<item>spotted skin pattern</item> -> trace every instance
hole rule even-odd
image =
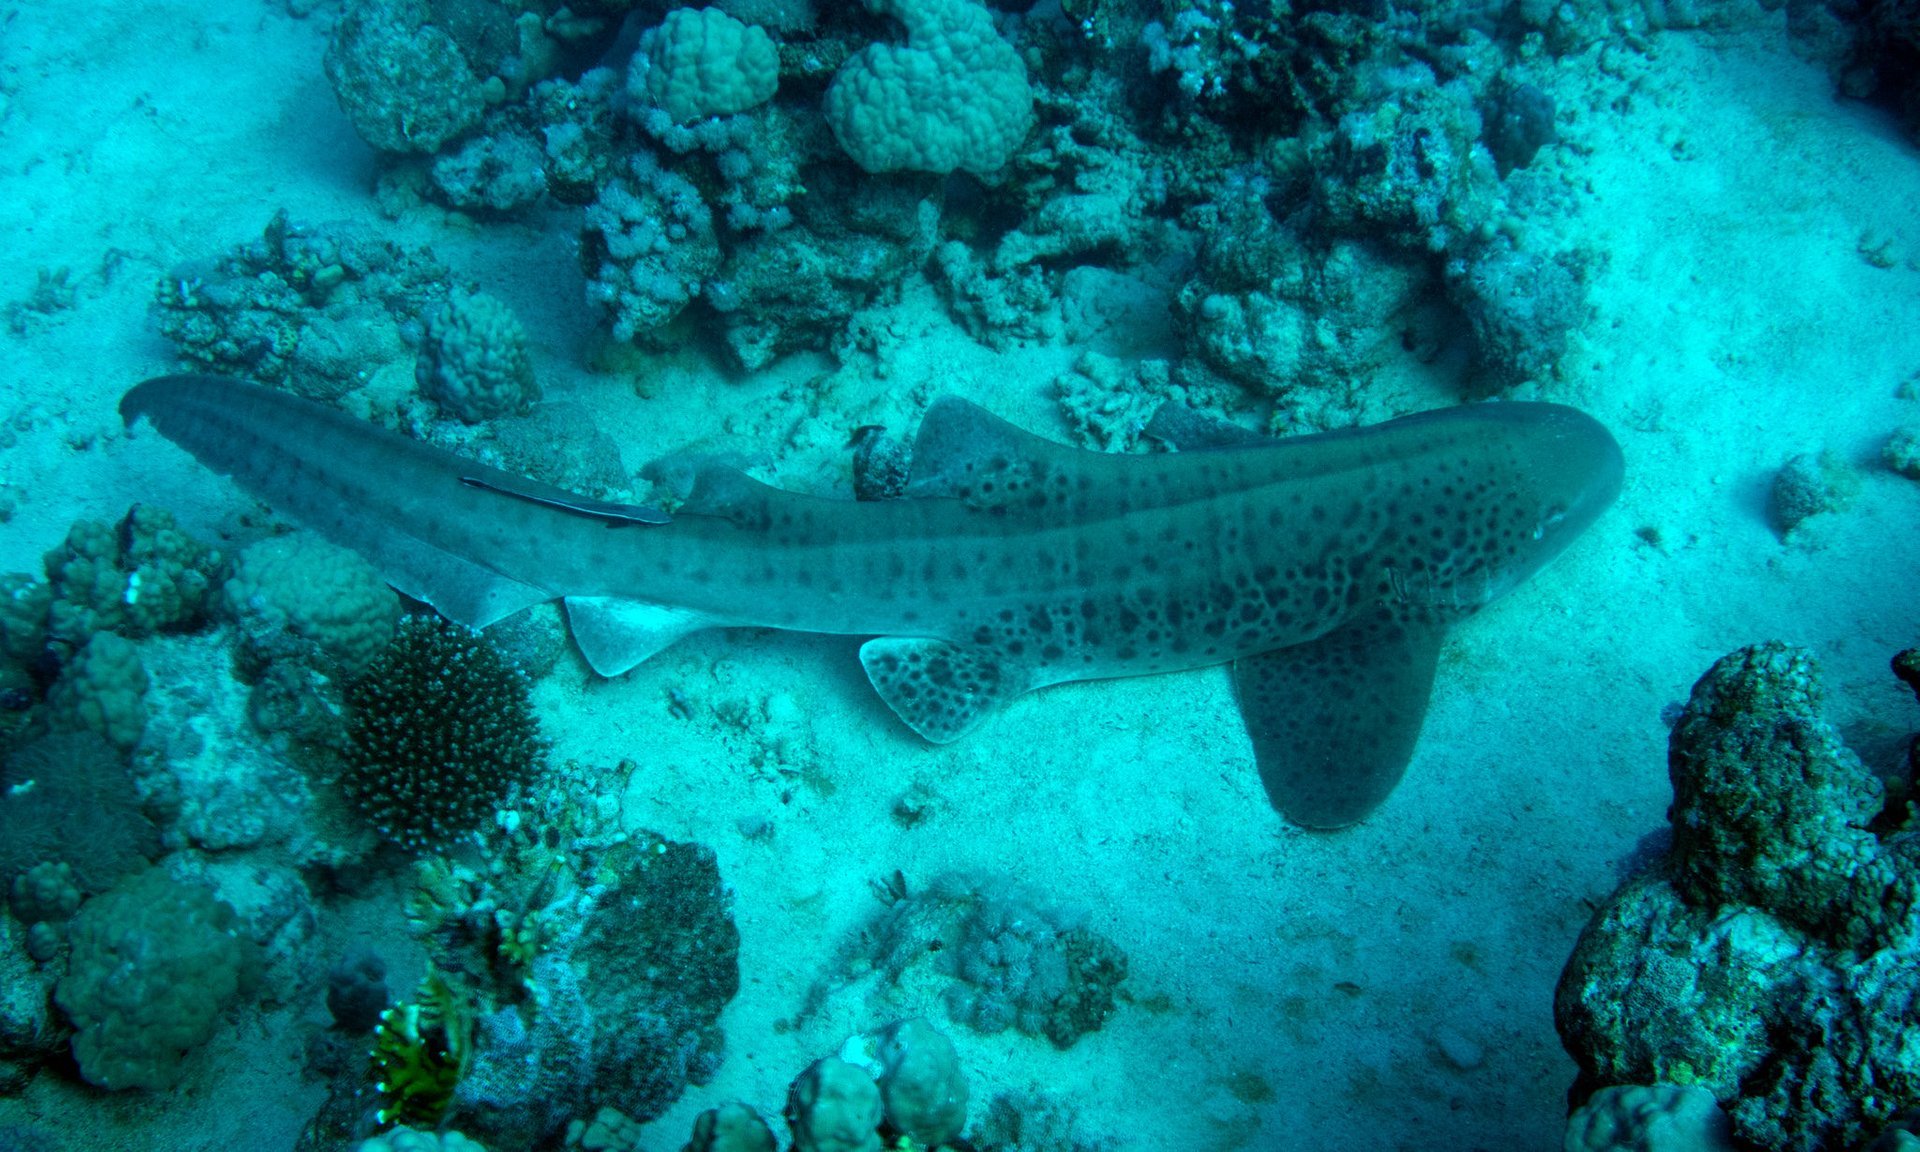
[[[1084,452],[1028,434],[957,398],[935,402],[917,434],[905,498],[860,503],[775,489],[718,463],[664,464],[659,478],[686,491],[672,514],[596,502],[469,462],[283,393],[209,376],[171,376],[139,384],[121,402],[128,423],[148,416],[162,433],[279,510],[368,557],[398,588],[477,628],[537,601],[564,599],[576,639],[597,671],[614,676],[698,628],[740,625],[871,636],[860,654],[871,683],[900,720],[934,743],[958,739],[1015,696],[1047,684],[1230,664],[1262,780],[1276,808],[1307,827],[1338,827],[1364,817],[1392,791],[1415,748],[1445,631],[1538,570],[1613,502],[1624,468],[1617,444],[1591,417],[1555,404],[1495,403],[1424,413],[1363,429],[1271,441],[1182,412],[1162,414],[1148,430],[1180,451],[1129,456]]]

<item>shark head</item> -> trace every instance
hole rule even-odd
[[[1617,441],[1599,421],[1571,407],[1540,403],[1485,404],[1482,411],[1512,424],[1506,435],[1514,481],[1510,496],[1524,513],[1522,538],[1502,577],[1507,587],[1520,583],[1561,552],[1613,503],[1621,491],[1625,462]]]

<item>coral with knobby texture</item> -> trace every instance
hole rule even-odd
[[[1920,480],[1920,425],[1907,425],[1896,430],[1882,447],[1881,457],[1886,466],[1898,473],[1911,479]],[[4,625],[0,623],[0,634],[4,634]]]
[[[28,665],[40,656],[46,644],[48,616],[53,599],[52,588],[47,582],[25,573],[0,574],[0,655],[19,665]]]
[[[892,1024],[871,1038],[872,1067],[881,1091],[885,1121],[892,1131],[911,1140],[916,1147],[936,1148],[959,1136],[966,1123],[969,1089],[953,1042],[924,1018],[913,1018]]]
[[[843,334],[849,321],[902,276],[923,264],[937,237],[939,211],[926,189],[908,181],[872,181],[831,169],[809,176],[809,195],[799,204],[798,227],[757,231],[737,239],[724,266],[708,281],[704,297],[718,314],[729,346],[745,369],[758,370],[781,354],[803,348],[826,348]]]
[[[945,989],[944,1001],[949,1018],[987,1034],[1014,1028],[1027,1035],[1044,1036],[1064,1050],[1103,1025],[1116,1007],[1118,987],[1126,979],[1126,956],[1107,937],[1037,904],[1032,895],[1005,881],[978,882],[962,877],[941,877],[921,892],[898,891],[890,906],[859,939],[860,956],[848,958],[858,967],[876,966],[888,986],[895,987],[932,962],[954,980]]]
[[[588,280],[588,298],[608,310],[615,338],[623,341],[651,333],[674,319],[701,291],[706,282],[719,270],[722,258],[711,211],[688,178],[662,168],[650,154],[639,151],[631,160],[628,174],[607,181],[585,213],[581,257]]]
[[[663,110],[675,123],[739,113],[773,98],[779,81],[779,58],[773,42],[764,29],[743,22],[716,8],[677,8],[667,13],[661,24],[643,34],[630,67],[627,84],[629,96]]]
[[[1423,64],[1410,64],[1401,69],[1366,70],[1371,85],[1357,94],[1358,106],[1309,136],[1309,156],[1315,170],[1314,192],[1332,227],[1352,236],[1385,234],[1410,251],[1441,252],[1473,234],[1492,212],[1492,191],[1499,186],[1494,159],[1479,142],[1483,127],[1470,84],[1463,78],[1442,81]]]
[[[391,641],[400,610],[399,597],[361,556],[306,532],[258,541],[241,552],[221,592],[228,610],[237,621],[243,640],[263,662],[289,655],[283,638],[289,636],[311,645],[332,669],[348,676],[359,674]]]
[[[349,730],[342,784],[349,798],[387,840],[413,851],[432,850],[487,822],[514,786],[528,783],[543,766],[546,750],[531,706],[529,681],[477,633],[428,615],[404,619],[386,651],[348,686]]]
[[[1820,514],[1844,509],[1859,491],[1859,480],[1847,463],[1832,452],[1798,454],[1789,459],[1775,476],[1769,492],[1769,512],[1775,526],[1783,536],[1789,535],[1805,520]]]
[[[976,0],[866,0],[869,9],[896,19],[906,27],[904,44],[873,43],[843,62],[826,94],[823,109],[836,137],[846,153],[868,172],[918,171],[942,174],[960,170],[982,175],[1002,167],[1025,138],[1034,121],[1032,94],[1022,56],[995,31],[990,11]]]
[[[1734,652],[1703,676],[1672,732],[1668,759],[1674,787],[1672,847],[1665,857],[1615,891],[1584,930],[1557,987],[1554,1017],[1564,1045],[1582,1068],[1576,1098],[1609,1085],[1690,1084],[1710,1092],[1730,1118],[1741,1145],[1779,1152],[1855,1147],[1905,1109],[1920,1107],[1920,1053],[1910,1039],[1920,1024],[1920,976],[1910,952],[1920,933],[1920,830],[1883,812],[1884,786],[1844,745],[1822,714],[1822,694],[1810,654],[1772,642]]]
[[[159,849],[159,835],[142,811],[136,787],[123,756],[95,732],[50,735],[14,750],[0,770],[0,882],[11,882],[20,874],[52,865],[70,868],[73,881],[84,892],[101,892],[145,864]],[[30,906],[41,910],[47,903],[39,889]],[[44,911],[35,911],[36,918],[49,918]]]
[[[1893,903],[1897,873],[1868,824],[1881,810],[1885,788],[1823,719],[1824,694],[1809,654],[1778,643],[1750,647],[1720,661],[1698,684],[1671,737],[1670,770],[1675,794],[1672,806],[1674,883],[1684,901],[1703,908],[1740,905],[1762,908],[1801,929],[1847,944],[1882,945],[1902,935],[1908,902]]]
[[[63,923],[77,910],[84,896],[71,865],[64,861],[44,861],[15,876],[10,893],[10,906],[16,918],[27,925],[43,922]]]
[[[161,333],[174,343],[182,360],[196,370],[243,376],[321,400],[332,400],[366,383],[372,371],[404,354],[420,319],[446,299],[453,276],[429,253],[343,229],[321,229],[298,226],[281,210],[257,238],[216,257],[175,266],[156,286],[156,316]]]
[[[469,139],[458,148],[436,157],[430,172],[433,184],[453,207],[467,210],[506,213],[538,201],[548,189],[544,150],[532,135],[519,131],[503,130]]]
[[[90,732],[102,738],[122,753],[130,752],[139,742],[147,723],[145,696],[149,681],[137,645],[111,632],[98,632],[70,660],[48,694],[49,722],[57,732]]]
[[[747,1104],[731,1103],[703,1112],[697,1117],[684,1152],[776,1152],[778,1143],[771,1129],[760,1115]]]
[[[63,544],[43,557],[52,597],[47,616],[47,635],[69,650],[81,647],[97,632],[106,631],[137,639],[158,631],[188,627],[200,618],[221,565],[221,556],[184,534],[165,510],[138,504],[116,525],[84,520],[73,523]]]
[[[469,424],[528,411],[541,395],[528,352],[525,332],[506,304],[490,294],[454,291],[445,303],[428,317],[415,368],[416,382],[421,392],[447,414]]]
[[[884,1111],[879,1087],[865,1069],[836,1057],[825,1057],[808,1068],[791,1085],[786,1114],[793,1136],[793,1152],[878,1152],[883,1146],[878,1130]]]
[[[1491,243],[1471,246],[1463,257],[1449,263],[1447,275],[1450,294],[1469,320],[1475,340],[1475,393],[1487,395],[1549,378],[1567,347],[1570,336],[1586,319],[1589,309],[1585,288],[1585,266],[1574,257],[1547,257],[1517,249],[1502,238]]]
[[[223,1010],[236,996],[253,964],[252,945],[236,933],[233,908],[196,885],[176,882],[159,869],[150,869],[86,903],[70,925],[71,956],[67,973],[56,987],[55,1000],[74,1026],[73,1055],[85,1080],[109,1090],[170,1088],[181,1076],[184,1056],[210,1039]]]
[[[1733,1152],[1730,1124],[1710,1093],[1696,1086],[1662,1084],[1647,1086],[1618,1086],[1600,1090],[1569,1119],[1565,1152]]]
[[[347,5],[335,25],[323,63],[342,110],[365,142],[383,151],[430,153],[477,125],[486,107],[485,91],[453,36],[433,20],[433,7],[424,0],[355,0]]]
[[[402,1125],[356,1143],[352,1152],[487,1152],[485,1146],[455,1130],[434,1131],[417,1129]]]

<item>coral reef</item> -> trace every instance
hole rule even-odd
[[[739,938],[713,853],[704,846],[615,830],[612,807],[589,790],[589,771],[572,764],[459,851],[463,862],[436,855],[415,863],[407,909],[434,972],[419,995],[385,1012],[378,1040],[386,1114],[424,1124],[449,1123],[494,1147],[533,1147],[560,1134],[571,1122],[607,1109],[640,1121],[657,1117],[692,1083],[704,1083],[717,1069],[725,1046],[717,1017],[739,988]],[[350,1079],[334,1090],[345,1110],[358,1111]]]
[[[25,873],[50,865],[63,868],[82,892],[102,892],[158,854],[158,834],[143,809],[125,758],[98,733],[84,732],[49,735],[12,751],[0,773],[0,882],[12,884]],[[15,889],[15,909],[23,921],[53,919],[42,911],[23,912],[20,889]],[[30,902],[37,909],[47,902],[35,896]]]
[[[260,670],[279,661],[295,660],[349,677],[360,674],[391,642],[399,615],[399,598],[370,565],[358,555],[306,532],[260,540],[241,551],[221,592],[226,609],[237,624],[248,662]]]
[[[1607,1087],[1597,1092],[1570,1117],[1565,1148],[1567,1152],[1734,1152],[1729,1122],[1708,1091],[1696,1086],[1664,1084],[1649,1086],[1634,1085]]]
[[[1621,887],[1590,921],[1562,975],[1555,1000],[1556,1027],[1582,1072],[1575,1099],[1609,1086],[1665,1084],[1698,1087],[1720,1102],[1743,1146],[1784,1152],[1855,1146],[1875,1135],[1903,1110],[1920,1106],[1920,1073],[1909,1041],[1920,997],[1909,949],[1920,930],[1920,838],[1905,813],[1883,812],[1885,787],[1843,743],[1823,715],[1823,697],[1812,657],[1802,650],[1771,642],[1723,657],[1699,683],[1671,735],[1669,762],[1674,789],[1672,846],[1663,858]]]
[[[643,33],[627,75],[627,93],[637,106],[657,107],[675,123],[740,113],[772,98],[779,83],[779,60],[773,41],[763,28],[746,24],[717,8],[677,8],[668,12],[660,25]]]
[[[455,1130],[425,1131],[401,1125],[355,1144],[352,1152],[487,1152],[485,1146]]]
[[[175,882],[158,869],[146,871],[85,904],[72,922],[70,966],[55,990],[55,1000],[74,1026],[73,1053],[84,1079],[104,1089],[162,1089],[175,1085],[182,1073],[182,1057],[210,1039],[223,1008],[239,994],[255,961],[249,943],[235,931],[233,909],[197,885]]]
[[[284,210],[274,215],[259,240],[245,243],[212,260],[191,262],[172,269],[156,288],[156,313],[160,332],[174,343],[183,362],[196,370],[243,376],[319,399],[333,399],[364,384],[374,369],[401,356],[419,337],[419,321],[446,298],[453,279],[447,269],[428,253],[350,231],[310,228],[292,223]]]
[[[1032,98],[1022,57],[995,31],[988,8],[974,0],[867,0],[867,8],[896,18],[907,30],[904,44],[871,44],[843,62],[826,93],[823,110],[841,146],[865,171],[989,172],[1003,165],[1033,125]]]
[[[415,852],[429,851],[481,827],[516,787],[531,782],[546,758],[524,673],[505,662],[485,638],[435,617],[414,615],[403,620],[387,650],[347,687],[348,741],[341,784],[350,800],[387,840]]]
[[[784,1110],[793,1152],[879,1152],[883,1149],[966,1149],[978,1152],[1109,1152],[1111,1142],[1082,1135],[1070,1111],[1054,1100],[1035,1094],[1002,1094],[991,1101],[987,1118],[970,1140],[964,1137],[971,1090],[955,1043],[924,1018],[911,1017],[848,1038],[837,1052],[813,1062],[791,1083]],[[773,1152],[779,1146],[770,1126],[750,1105],[733,1103],[703,1112],[696,1120],[685,1152]]]
[[[45,554],[44,563],[50,594],[45,625],[46,636],[70,652],[84,646],[97,632],[111,632],[134,640],[161,631],[189,628],[200,620],[221,568],[222,557],[179,530],[172,516],[164,510],[137,504],[116,525],[87,520],[74,522],[61,546]]]
[[[47,708],[50,725],[58,732],[83,732],[97,735],[122,754],[133,751],[148,724],[145,697],[149,682],[137,645],[112,632],[98,632],[74,654],[48,693]]]
[[[884,890],[890,905],[853,946],[845,964],[852,973],[874,968],[883,980],[882,997],[924,979],[921,970],[931,964],[940,977],[938,1000],[952,1019],[987,1034],[1013,1029],[1028,1035],[1043,1036],[1064,1050],[1104,1025],[1115,1009],[1128,967],[1125,956],[1111,940],[1056,910],[1044,907],[1019,887],[1005,882],[980,883],[956,876],[938,878],[922,892],[910,892],[900,877]],[[828,986],[813,989],[815,1001],[832,993]]]
[[[539,398],[540,391],[527,350],[525,333],[507,305],[491,295],[456,291],[427,319],[414,374],[421,393],[447,414],[469,424],[505,415],[526,413]]]
[[[711,212],[690,180],[664,167],[649,153],[639,152],[631,159],[626,176],[608,180],[586,212],[581,259],[590,279],[588,295],[607,309],[615,339],[630,340],[665,326],[691,302],[720,267],[721,254]]]
[[[1789,536],[1805,521],[1820,514],[1845,509],[1858,492],[1859,480],[1848,465],[1832,453],[1800,453],[1790,458],[1776,474],[1770,487],[1768,511],[1775,527],[1783,537]]]

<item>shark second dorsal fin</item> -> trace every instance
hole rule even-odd
[[[1274,442],[1271,438],[1218,417],[1207,414],[1173,401],[1166,401],[1158,408],[1143,429],[1145,435],[1179,451],[1198,451],[1211,449],[1241,447]]]
[[[1049,476],[1064,475],[1063,465],[1079,454],[1075,450],[1033,435],[956,396],[938,399],[925,415],[914,441],[906,495],[913,498],[956,498],[976,508],[1003,508],[1029,499]]]
[[[1235,689],[1263,784],[1275,809],[1289,820],[1307,828],[1332,829],[1354,824],[1374,810],[1399,783],[1411,758],[1427,711],[1445,626],[1386,607],[1358,616],[1316,640],[1238,660],[1234,666]]]

